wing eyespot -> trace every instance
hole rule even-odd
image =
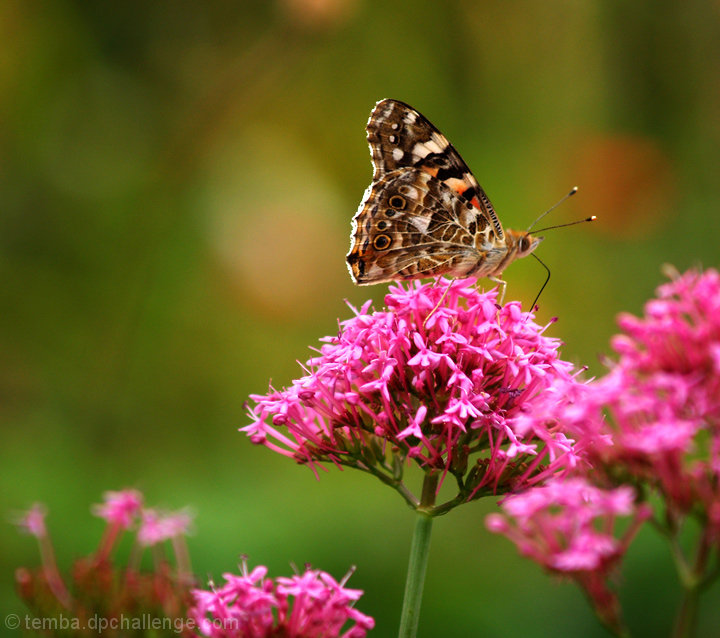
[[[378,230],[382,231],[386,230],[389,226],[388,222],[384,221],[385,220],[381,220],[377,222],[376,227]]]
[[[402,210],[406,207],[407,203],[406,199],[400,195],[395,194],[390,197],[388,201],[389,205],[394,209],[398,210]]]
[[[373,245],[376,250],[381,251],[387,250],[390,246],[392,242],[391,238],[386,234],[380,234],[375,237],[373,241]]]

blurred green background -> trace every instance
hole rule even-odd
[[[597,223],[549,232],[538,253],[553,271],[540,303],[539,322],[560,317],[550,332],[565,341],[564,356],[599,373],[598,353],[607,352],[618,311],[638,312],[661,280],[661,264],[717,266],[720,195],[720,3],[704,1],[414,2],[354,0],[282,0],[247,2],[105,2],[6,0],[0,4],[0,417],[1,510],[3,518],[37,500],[50,507],[49,524],[62,566],[95,547],[103,526],[88,511],[104,490],[137,486],[152,505],[195,508],[197,533],[189,540],[194,569],[202,578],[233,569],[241,552],[280,576],[307,562],[340,577],[356,563],[350,585],[366,591],[357,607],[377,619],[376,637],[396,634],[413,516],[396,494],[367,476],[332,468],[318,480],[306,469],[252,444],[236,430],[247,423],[243,405],[249,394],[289,383],[318,340],[350,314],[343,299],[359,304],[370,296],[381,303],[386,287],[355,288],[345,269],[350,222],[372,174],[363,126],[375,101],[392,96],[418,108],[445,133],[475,171],[507,227],[523,228],[576,183],[581,192],[551,215],[552,224],[596,214]],[[521,559],[509,542],[484,531],[483,517],[496,506],[490,501],[465,506],[436,521],[421,623],[420,636],[603,636],[581,595],[571,585],[555,582]],[[647,532],[634,544],[621,583],[628,620],[638,636],[666,635],[678,598],[669,558],[660,542]],[[39,562],[34,541],[4,523],[0,526],[2,615],[23,610],[13,593],[13,570]],[[523,260],[507,270],[508,296],[529,304],[545,278],[534,260]],[[706,594],[699,636],[720,635],[720,595],[717,587]]]

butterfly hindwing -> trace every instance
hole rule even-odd
[[[443,182],[484,214],[490,224],[498,240],[502,240],[504,236],[503,228],[489,199],[458,152],[448,141],[425,117],[408,105],[397,100],[388,99],[378,102],[372,112],[367,125],[367,136],[371,151],[374,170],[374,181],[389,172],[403,168],[414,168],[422,170]]]
[[[402,167],[386,173],[372,183],[354,219],[353,244],[347,260],[354,280],[359,284],[370,284],[400,279],[411,279],[439,274],[464,276],[471,272],[478,273],[478,267],[492,267],[485,251],[492,247],[492,230],[483,214],[444,183],[422,169]]]

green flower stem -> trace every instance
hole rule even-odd
[[[414,638],[417,633],[422,596],[428,560],[433,518],[432,513],[438,480],[436,475],[426,475],[423,486],[422,497],[420,505],[417,509],[417,517],[410,550],[410,556],[398,638]]]
[[[712,580],[708,571],[708,561],[710,557],[710,551],[711,543],[706,530],[701,537],[693,568],[689,568],[683,563],[684,571],[679,570],[680,580],[684,590],[684,594],[676,621],[673,636],[677,638],[689,638],[695,635],[696,631],[699,600],[702,590],[711,584]],[[679,547],[679,543],[675,543]]]
[[[699,590],[697,586],[690,588],[686,588],[677,618],[673,634],[674,638],[690,638],[695,635],[696,623],[699,599]]]

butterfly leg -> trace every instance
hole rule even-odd
[[[429,314],[425,318],[423,322],[423,327],[425,327],[427,323],[430,318],[437,310],[444,300],[448,293],[451,286],[452,286],[453,280],[451,279],[442,294],[439,300]],[[439,279],[435,282],[439,281]]]
[[[498,285],[498,289],[499,294],[498,295],[497,302],[500,306],[503,304],[507,286],[507,282],[502,279],[498,277],[488,277],[488,279]]]

